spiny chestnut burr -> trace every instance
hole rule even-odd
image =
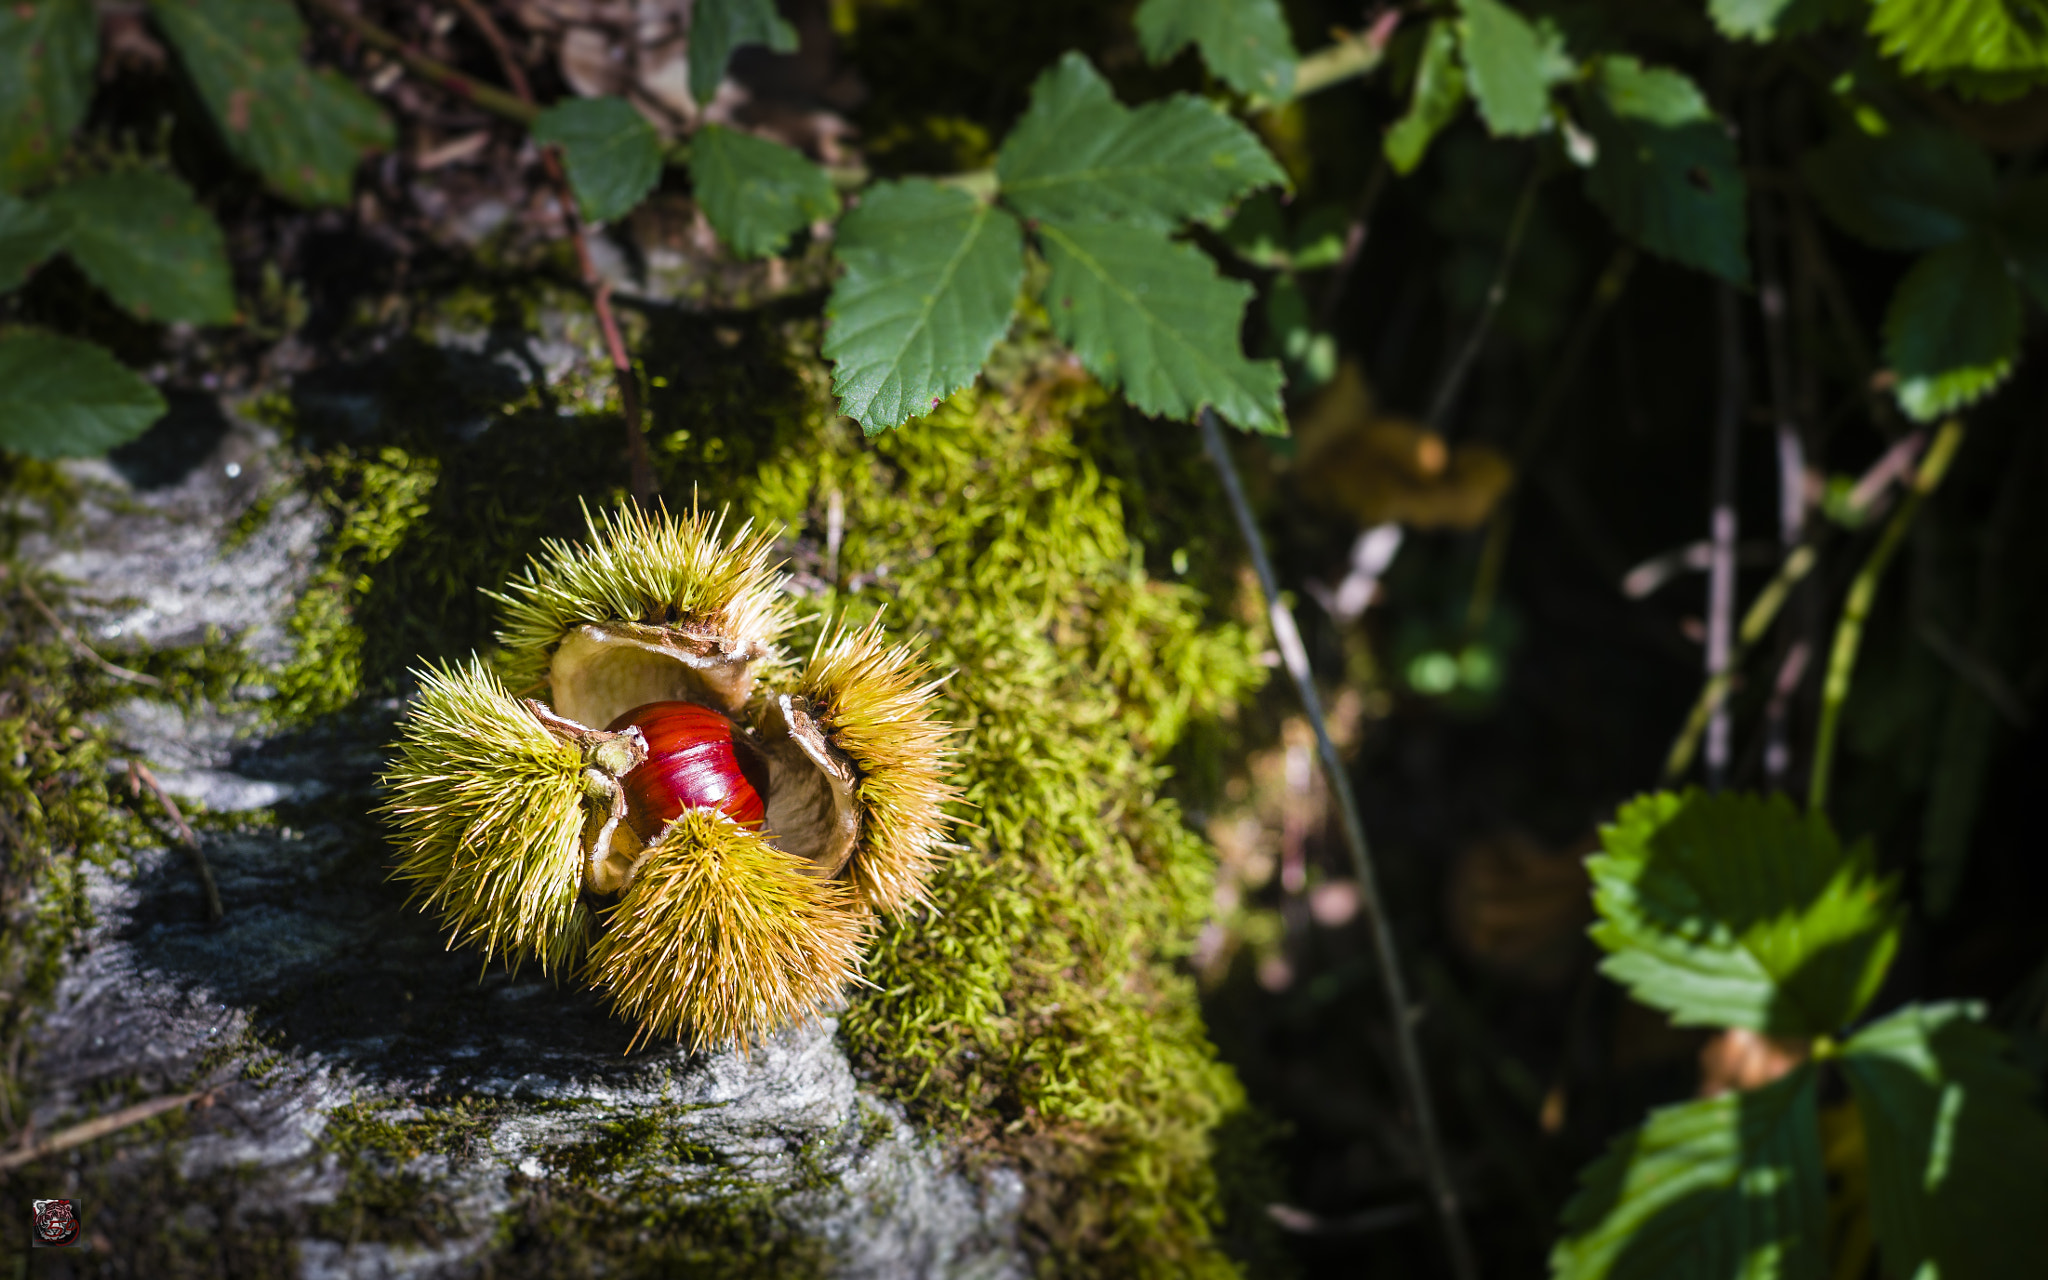
[[[881,626],[829,629],[801,671],[791,672],[776,639],[792,619],[763,536],[745,528],[726,538],[722,518],[628,511],[591,521],[584,545],[553,542],[501,594],[505,682],[481,663],[424,670],[384,785],[400,857],[394,870],[461,943],[555,971],[574,965],[648,1036],[686,1036],[694,1046],[740,1045],[817,1012],[855,979],[872,912],[898,913],[923,901],[957,791],[944,775],[946,726],[931,715],[938,688],[911,649],[889,645]]]

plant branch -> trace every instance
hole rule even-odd
[[[635,501],[644,507],[653,504],[657,488],[644,433],[637,376],[611,304],[611,286],[596,269],[573,194],[555,147],[541,147],[541,157],[573,244],[582,281],[591,298],[615,376],[626,426],[630,487]],[[507,39],[479,0],[454,0],[492,48],[519,101],[530,110],[535,107],[531,87]],[[314,0],[324,5],[333,0]]]
[[[1387,9],[1364,32],[1340,34],[1334,43],[1300,59],[1295,70],[1293,97],[1299,99],[1349,80],[1369,75],[1384,61],[1388,45],[1401,17],[1400,9]]]
[[[1848,693],[1864,627],[1884,573],[1921,507],[1943,478],[1963,438],[1964,430],[1960,420],[1951,419],[1941,427],[1914,475],[1911,487],[1849,588],[1836,630],[1823,685],[1821,715],[1809,785],[1808,810],[1816,814],[1825,811],[1841,713]]]
[[[1689,768],[1701,738],[1716,715],[1721,712],[1733,686],[1735,673],[1754,644],[1766,634],[1793,588],[1809,574],[1818,557],[1814,545],[1802,544],[1786,557],[1779,570],[1745,614],[1723,670],[1710,675],[1666,758],[1664,777],[1674,783]]]
[[[1382,155],[1375,164],[1357,202],[1352,219],[1347,226],[1341,253],[1323,290],[1318,304],[1315,325],[1318,330],[1327,330],[1337,307],[1343,296],[1369,233],[1372,214],[1385,187],[1390,167]]]
[[[217,923],[225,916],[216,881],[199,839],[187,822],[180,809],[147,765],[132,759],[127,766],[131,793],[139,794],[138,784],[148,787],[178,831],[182,842],[193,860],[201,882],[209,923]]]
[[[1425,423],[1427,429],[1440,432],[1445,416],[1461,390],[1476,360],[1507,291],[1508,279],[1519,252],[1538,192],[1546,175],[1546,167],[1540,156],[1524,187],[1510,223],[1497,268],[1469,334],[1433,397]]]
[[[493,114],[529,127],[540,112],[529,94],[516,96],[468,76],[420,52],[395,34],[368,21],[337,0],[303,0],[308,4],[370,45],[391,54],[410,71],[454,96],[464,99]]]
[[[164,686],[160,678],[113,663],[96,652],[43,601],[26,576],[15,577],[16,585],[23,595],[75,653],[91,662],[112,677],[128,682],[159,688]],[[0,579],[10,574],[6,566],[0,566]]]
[[[1711,509],[1707,624],[1705,650],[1706,675],[1710,684],[1727,682],[1732,672],[1738,520],[1736,501],[1739,431],[1746,399],[1747,381],[1739,314],[1734,288],[1724,283],[1716,287],[1720,357],[1720,380],[1716,418]],[[1724,699],[1715,699],[1707,722],[1705,759],[1708,787],[1716,791],[1724,785],[1730,756],[1730,724]]]
[[[24,1145],[0,1156],[0,1172],[12,1170],[32,1162],[104,1137],[190,1103],[210,1096],[210,1091],[195,1091],[148,1100],[62,1130],[40,1141]]]
[[[1200,428],[1205,448],[1217,470],[1261,586],[1278,647],[1316,737],[1321,764],[1337,804],[1390,1013],[1401,1073],[1414,1115],[1425,1176],[1457,1280],[1475,1280],[1476,1266],[1444,1155],[1428,1081],[1421,1057],[1400,960],[1352,787],[1329,733],[1300,634],[1281,596],[1272,565],[1214,411],[1206,406],[1200,414]]]

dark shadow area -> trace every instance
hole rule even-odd
[[[168,412],[140,437],[109,452],[108,460],[129,484],[142,492],[172,487],[182,482],[210,457],[230,429],[216,396],[176,391],[167,394]]]

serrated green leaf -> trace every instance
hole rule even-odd
[[[165,413],[166,403],[154,387],[93,343],[27,330],[0,337],[0,449],[42,458],[95,456],[138,436]]]
[[[176,49],[233,155],[260,173],[270,190],[302,204],[343,204],[350,198],[355,168],[365,154],[392,146],[392,126],[376,102],[335,71],[313,71],[302,59],[307,32],[295,8],[284,0],[151,0],[151,13]]]
[[[1213,217],[1240,195],[1266,185],[1287,185],[1284,172],[1250,131],[1211,102],[1180,94],[1131,110],[1116,101],[1109,86],[1082,55],[1070,52],[1035,82],[1029,109],[1004,141],[996,164],[1002,198],[1027,217],[1058,221],[1096,221],[1115,218],[1153,227],[1172,228],[1182,220]]]
[[[68,146],[70,135],[84,116],[93,90],[93,73],[97,57],[98,20],[92,0],[20,0],[0,7],[0,190],[17,191],[50,172]]]
[[[1860,0],[1709,0],[1709,13],[1718,29],[1728,37],[1766,42],[1804,34],[1827,23],[1851,20],[1858,16]]]
[[[532,137],[542,145],[558,147],[582,217],[592,222],[608,222],[627,215],[658,183],[662,165],[661,138],[652,125],[621,97],[567,98],[542,111],[532,125]]]
[[[1397,172],[1407,175],[1419,165],[1436,135],[1457,115],[1467,97],[1466,73],[1458,60],[1458,35],[1455,25],[1447,19],[1436,19],[1429,26],[1414,79],[1408,110],[1386,133],[1383,144],[1385,155]]]
[[[745,45],[761,44],[778,53],[792,53],[799,47],[796,30],[777,13],[775,0],[693,0],[689,33],[688,68],[692,94],[700,104],[708,104],[716,95],[733,51]]]
[[[1853,235],[1879,248],[1922,251],[1955,242],[1990,218],[1996,195],[1992,165],[1981,149],[1951,132],[1923,127],[1905,127],[1878,138],[1847,131],[1809,154],[1802,165],[1808,186],[1829,216]]]
[[[1819,1134],[1814,1070],[1805,1064],[1765,1087],[1658,1109],[1581,1173],[1579,1190],[1563,1213],[1562,1234],[1549,1259],[1554,1280],[1822,1280],[1827,1210]]]
[[[1051,270],[1043,300],[1056,334],[1075,350],[1085,367],[1106,384],[1118,387],[1143,412],[1187,420],[1206,404],[1238,427],[1279,434],[1286,430],[1280,403],[1282,376],[1275,362],[1248,360],[1241,351],[1238,332],[1251,287],[1221,278],[1206,256],[1149,228],[1123,223],[1047,223],[1037,229]]]
[[[211,214],[198,204],[183,182],[166,174],[144,171],[95,175],[53,190],[42,203],[65,230],[67,252],[91,281],[137,317],[154,321],[223,324],[236,319],[236,304],[223,233]]]
[[[1588,860],[1600,919],[1590,933],[1609,954],[1601,970],[1628,987],[1637,1001],[1666,1011],[1681,1025],[1743,1027],[1773,1035],[1811,1036],[1831,1033],[1852,1020],[1874,994],[1897,947],[1899,922],[1891,883],[1876,876],[1867,845],[1844,851],[1823,816],[1801,817],[1786,799],[1694,791],[1648,794],[1628,803],[1601,832],[1604,854]]]
[[[714,230],[743,257],[760,257],[779,253],[793,233],[813,222],[836,217],[840,201],[826,172],[789,147],[716,125],[706,125],[692,136],[690,162],[692,181],[698,200]]]
[[[62,247],[64,235],[61,225],[45,210],[27,201],[0,192],[0,293],[18,287],[38,264]]]
[[[2021,299],[1996,246],[1987,235],[1977,234],[1928,254],[1911,268],[1894,294],[1885,322],[1885,356],[1897,379],[1896,393],[1901,409],[1918,421],[1930,421],[1979,399],[2007,380],[2017,356],[2021,326]]]
[[[2015,184],[2006,191],[1994,221],[2002,244],[2021,281],[2039,305],[2048,309],[2048,176]]]
[[[1888,1276],[1938,1276],[1940,1280],[1993,1280],[2048,1275],[2048,1121],[2033,1102],[2035,1082],[2011,1060],[2003,1036],[1981,1023],[1981,1010],[1970,1004],[1912,1005],[1858,1032],[1844,1047],[1840,1062],[1862,1121],[1869,1168],[1870,1217]]]
[[[1211,72],[1241,94],[1279,101],[1291,95],[1298,56],[1278,0],[1143,0],[1133,19],[1146,57],[1156,65],[1170,60],[1191,42],[1196,44]]]
[[[2009,96],[2048,70],[2048,4],[2040,0],[1875,0],[1867,27],[1887,56],[1897,58],[1903,70],[1943,80],[1964,76],[1991,77],[1975,83],[1992,90],[1990,96]]]
[[[1473,97],[1490,132],[1497,136],[1531,136],[1549,127],[1549,87],[1569,77],[1574,68],[1554,30],[1540,28],[1499,0],[1460,0],[1462,57]]]
[[[1732,138],[1691,81],[1674,70],[1645,67],[1633,57],[1614,55],[1597,59],[1586,92],[1586,121],[1598,144],[1598,157],[1586,177],[1587,193],[1624,234],[1652,252],[1740,284],[1749,279],[1746,243],[1746,189]]]
[[[828,327],[822,353],[835,363],[834,388],[843,413],[856,419],[871,436],[928,412],[942,400],[971,383],[1008,326],[1024,271],[1021,229],[1008,213],[981,203],[965,192],[922,179],[877,183],[839,224],[835,247],[845,269],[826,305]]]

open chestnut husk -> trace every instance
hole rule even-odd
[[[546,696],[520,699],[482,662],[424,670],[384,784],[400,857],[394,870],[461,943],[558,972],[577,966],[645,1036],[687,1036],[693,1045],[741,1044],[818,1012],[856,978],[872,912],[896,913],[917,905],[946,840],[946,806],[959,794],[944,773],[947,726],[932,715],[938,686],[910,649],[889,644],[880,624],[834,630],[795,671],[776,643],[792,619],[765,537],[745,528],[727,539],[719,519],[628,511],[592,522],[586,544],[552,543],[502,592],[504,667],[512,687]]]

